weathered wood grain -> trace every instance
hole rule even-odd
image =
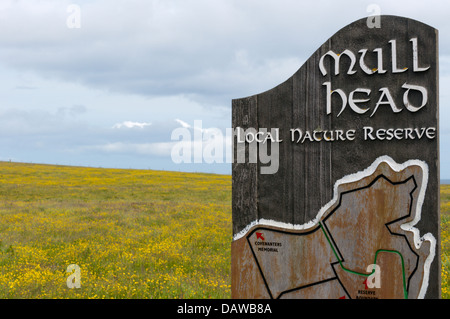
[[[436,256],[440,256],[439,203],[439,181],[438,38],[437,30],[418,21],[397,16],[381,16],[381,28],[367,28],[366,19],[361,19],[341,29],[323,44],[292,77],[274,88],[262,93],[232,101],[232,128],[280,128],[279,169],[275,174],[261,174],[262,163],[233,163],[233,234],[239,234],[246,230],[252,222],[256,223],[262,219],[294,225],[301,225],[312,220],[317,214],[333,197],[334,185],[339,179],[366,169],[379,157],[387,155],[397,163],[403,163],[409,160],[420,160],[427,164],[427,181],[425,197],[422,206],[423,215],[417,226],[422,234],[429,233],[437,239]],[[326,114],[326,91],[325,82],[330,82],[332,90],[341,89],[348,94],[357,88],[370,88],[369,102],[359,104],[370,109],[366,114],[355,114],[348,105],[339,117],[340,101],[336,93],[332,95],[332,114]],[[375,129],[402,128],[436,128],[436,138],[378,140],[363,140],[363,128],[369,126]],[[290,141],[290,128],[299,128],[303,130],[355,130],[355,140],[297,143]],[[408,112],[403,103],[405,89],[401,87],[406,83],[423,86],[428,92],[428,103],[417,112]],[[355,75],[346,74],[351,62],[345,55],[341,56],[340,73],[335,76],[333,59],[326,57],[323,64],[328,72],[324,77],[319,68],[319,59],[330,50],[341,54],[346,48],[356,55]],[[429,283],[425,298],[440,298],[440,260],[436,257],[431,264]],[[381,49],[383,53],[383,67],[387,73],[368,75],[359,68],[360,49],[367,49],[365,63],[372,68],[377,68],[377,56],[372,50]],[[380,96],[380,88],[388,88],[396,105],[403,110],[395,114],[390,106],[383,104],[371,115]],[[414,65],[411,38],[417,38],[420,66],[430,66],[425,72],[413,72]],[[398,68],[409,68],[405,72],[393,73],[391,55],[393,38],[396,42]],[[409,97],[412,104],[421,105],[421,95],[411,93]],[[240,271],[246,271],[234,265],[233,277],[239,276]],[[385,263],[396,263],[395,258],[383,256]],[[358,99],[368,98],[363,94],[359,93]],[[233,279],[234,286],[240,284]],[[296,297],[304,296],[297,292]]]

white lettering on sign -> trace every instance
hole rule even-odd
[[[376,129],[370,126],[364,126],[361,131],[356,131],[355,129],[343,130],[339,129],[329,130],[315,129],[317,130],[303,130],[299,128],[294,128],[290,129],[290,141],[298,144],[302,144],[306,142],[317,142],[352,141],[356,139],[357,135],[365,141],[371,141],[412,140],[428,139],[431,140],[436,138],[436,127],[396,128],[380,128]]]
[[[378,129],[374,132],[374,128],[369,126],[363,127],[364,135],[364,140],[393,140],[391,139],[402,140],[402,139],[409,140],[422,139],[424,136],[428,139],[434,139],[436,136],[436,127],[420,128],[400,128]]]
[[[352,129],[347,131],[336,129],[338,130],[315,130],[311,132],[307,130],[304,132],[299,127],[294,129],[290,129],[291,141],[294,142],[303,144],[305,141],[314,142],[327,141],[325,142],[340,141],[352,141],[355,139],[355,135],[356,131]]]
[[[405,106],[408,110],[412,112],[416,112],[420,109],[425,106],[428,100],[428,93],[426,89],[424,87],[416,85],[411,85],[407,83],[403,84],[402,88],[407,89],[403,96],[403,102]],[[422,102],[420,106],[418,107],[414,106],[410,103],[408,97],[410,89],[415,90],[416,90],[420,92],[422,96]]]
[[[363,99],[355,99],[354,94],[363,94],[368,97],[371,93],[371,90],[366,88],[357,88],[349,93],[348,99],[345,92],[341,89],[331,89],[331,82],[324,82],[323,84],[326,88],[326,112],[328,116],[332,111],[332,97],[333,93],[337,93],[340,97],[341,103],[339,114],[338,112],[337,117],[339,117],[345,109],[348,104],[353,111],[358,114],[365,114],[369,109],[369,107],[358,106],[357,103],[365,103],[371,100],[369,98]],[[422,86],[404,83],[401,88],[406,90],[403,95],[403,104],[408,111],[413,112],[417,112],[427,104],[428,100],[428,92],[426,88]],[[371,118],[382,104],[390,107],[394,113],[400,113],[403,109],[397,106],[388,87],[379,88],[380,93],[374,109],[370,116]],[[420,106],[415,106],[411,104],[408,97],[411,89],[420,92],[422,98],[422,102]]]
[[[416,72],[422,72],[427,70],[431,67],[419,67],[418,64],[419,64],[418,59],[418,49],[417,38],[413,38],[409,40],[412,42],[413,54],[413,71]]]
[[[362,49],[358,52],[361,53],[360,61],[359,62],[361,70],[370,75],[375,73],[376,71],[380,74],[386,73],[386,70],[383,69],[383,57],[382,50],[381,48],[377,48],[372,51],[377,53],[377,68],[372,69],[367,66],[364,61],[365,56],[367,51],[367,49]]]
[[[341,55],[346,55],[350,58],[351,62],[351,64],[347,72],[347,74],[351,75],[356,73],[356,70],[353,70],[354,66],[356,63],[356,58],[354,54],[354,53],[349,50],[344,50],[341,54],[337,54],[330,50],[326,53],[320,58],[319,66],[320,70],[324,76],[328,73],[327,72],[323,64],[323,62],[324,58],[328,55],[334,58],[334,62],[335,70],[334,74],[338,76],[340,69],[339,67],[340,63],[339,63]]]
[[[270,140],[272,142],[279,142],[283,141],[279,138],[279,128],[275,128],[269,132],[268,133],[266,128],[263,128],[258,131],[254,130],[247,130],[244,134],[243,133],[244,137],[242,135],[243,131],[242,133],[239,127],[236,129],[237,143],[246,143],[244,142],[251,143],[255,142],[261,143],[265,143]]]
[[[374,115],[380,106],[389,107],[393,113],[400,113],[404,108],[410,112],[416,112],[423,108],[428,102],[428,90],[424,87],[416,84],[404,83],[401,88],[405,90],[403,93],[403,108],[395,103],[391,92],[392,88],[384,87],[380,88],[376,103],[373,109],[370,113],[370,118]],[[326,91],[326,115],[332,114],[332,96],[338,96],[340,101],[340,108],[337,117],[339,117],[349,104],[352,111],[358,114],[364,114],[368,112],[370,108],[366,105],[370,100],[371,89],[367,88],[356,88],[350,92],[346,92],[339,88],[332,89],[331,81],[327,81],[323,83]],[[358,72],[355,68],[357,57],[350,49],[345,49],[342,53],[338,54],[331,50],[322,55],[319,61],[319,70],[323,76],[328,74],[324,61],[327,56],[334,62],[334,75],[340,75],[340,70],[341,58],[344,56],[351,61],[346,74],[350,76]],[[373,69],[366,64],[365,60],[368,49],[364,48],[360,50],[359,67],[365,74],[372,75],[376,73],[383,74],[387,72],[383,64],[383,48],[375,48],[372,52],[377,53],[377,66]],[[412,49],[411,52],[413,64],[412,72],[426,72],[431,66],[420,66],[419,59],[418,38],[411,38]],[[402,73],[409,69],[406,67],[399,67],[397,59],[397,41],[394,39],[389,41],[391,48],[391,53],[390,57],[391,65],[391,71],[393,74]],[[413,105],[410,100],[409,97],[411,91],[415,91],[420,93],[422,99],[420,105]]]

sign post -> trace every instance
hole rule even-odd
[[[380,28],[369,28],[364,18],[341,29],[322,45],[292,77],[269,91],[232,101],[234,137],[233,192],[232,298],[340,298],[345,299],[390,298],[440,298],[439,128],[438,122],[438,33],[436,29],[415,20],[394,16],[381,16]]]

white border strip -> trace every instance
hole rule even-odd
[[[385,155],[378,158],[367,168],[362,171],[352,174],[347,175],[337,181],[334,186],[334,195],[333,199],[320,209],[315,218],[304,224],[297,224],[285,223],[267,219],[259,219],[252,222],[241,231],[233,236],[233,241],[237,240],[245,236],[251,228],[258,225],[267,226],[271,226],[293,230],[303,230],[311,228],[317,225],[326,211],[334,205],[338,200],[338,187],[343,184],[356,182],[373,174],[379,165],[383,162],[387,163],[394,171],[399,172],[412,165],[416,165],[421,167],[423,177],[416,207],[415,219],[400,226],[403,230],[412,232],[414,236],[414,242],[416,249],[419,249],[424,241],[430,241],[430,253],[424,263],[424,276],[423,281],[418,298],[423,299],[427,291],[429,280],[429,274],[432,261],[434,260],[436,247],[436,238],[429,232],[420,238],[420,231],[414,227],[421,219],[422,206],[424,201],[428,180],[429,171],[427,163],[423,161],[414,159],[406,161],[402,164],[397,163],[390,157]]]

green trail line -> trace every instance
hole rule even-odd
[[[347,272],[358,275],[368,277],[374,273],[375,269],[370,273],[362,273],[358,272],[348,269],[342,264],[342,260],[340,259],[331,242],[326,231],[325,230],[322,223],[320,221],[319,224],[332,250],[342,269]],[[408,299],[408,294],[406,286],[406,280],[405,275],[404,262],[403,257],[401,253],[395,250],[380,249],[376,251],[374,260],[374,264],[376,264],[377,258],[379,253],[382,252],[395,253],[399,255],[401,259],[402,269],[403,285],[404,299]]]

